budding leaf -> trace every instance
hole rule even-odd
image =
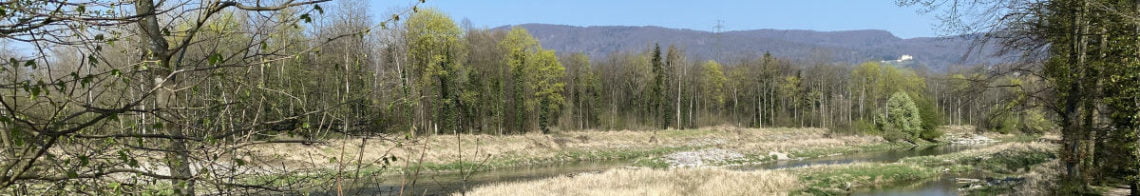
[[[215,65],[222,60],[223,57],[219,54],[215,53],[210,56],[209,56],[208,60],[208,64],[211,65]]]
[[[300,19],[301,19],[306,23],[311,23],[312,20],[310,16],[308,15],[310,14],[302,14],[301,16],[300,14]]]

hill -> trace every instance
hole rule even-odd
[[[979,50],[972,50],[974,41],[963,36],[902,39],[884,30],[862,30],[825,32],[805,30],[785,30],[767,29],[723,32],[718,34],[712,32],[687,29],[677,29],[652,26],[596,26],[584,27],[544,24],[523,24],[518,26],[525,28],[540,41],[545,48],[557,50],[561,53],[576,52],[584,52],[597,59],[612,53],[622,51],[643,51],[648,49],[655,43],[660,43],[664,47],[675,45],[685,50],[693,59],[715,59],[724,62],[756,57],[768,51],[776,56],[790,59],[817,62],[823,61],[853,63],[870,61],[896,60],[905,54],[913,57],[907,65],[924,67],[936,71],[943,71],[953,66],[983,63],[1001,63],[1003,58],[990,55],[997,49],[990,47]],[[511,26],[503,26],[495,29],[507,29]]]

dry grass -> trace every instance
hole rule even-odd
[[[1051,152],[1059,148],[1056,144],[1036,142],[1029,142],[1027,143],[1006,143],[990,146],[983,148],[966,150],[961,152],[935,156],[931,156],[913,157],[902,159],[901,162],[924,164],[930,165],[956,163],[964,161],[970,161],[985,160],[993,158],[1013,158],[1010,156],[1025,153]]]
[[[799,175],[801,179],[807,186],[803,193],[836,194],[843,194],[850,190],[858,188],[933,178],[944,172],[950,172],[972,168],[977,168],[987,171],[1008,171],[1010,166],[1023,166],[1023,164],[1035,164],[1053,159],[1051,154],[1058,146],[1054,144],[1034,142],[1030,143],[1006,143],[948,154],[933,156],[922,156],[905,158],[895,163],[858,163],[835,165],[822,165],[779,170]]]
[[[329,140],[326,145],[270,144],[254,146],[247,152],[263,159],[256,162],[287,170],[308,169],[331,169],[338,165],[334,160],[348,160],[354,165],[359,159],[366,167],[380,165],[386,156],[394,156],[398,158],[397,166],[413,165],[422,155],[423,163],[445,164],[463,162],[480,162],[487,160],[516,164],[556,160],[607,159],[607,153],[650,151],[665,149],[716,147],[733,150],[747,154],[766,154],[771,151],[791,151],[810,148],[834,147],[882,143],[882,138],[871,136],[846,136],[831,138],[826,137],[827,130],[810,128],[771,128],[759,129],[721,126],[690,130],[637,131],[571,131],[552,134],[530,134],[499,136],[469,134],[428,136],[411,139],[369,140],[364,143],[364,148],[360,148],[361,139]],[[589,156],[584,158],[570,156]],[[363,155],[362,159],[356,155]]]
[[[1014,187],[1015,191],[1011,192],[1011,195],[1049,195],[1053,194],[1052,190],[1060,186],[1058,183],[1060,174],[1063,169],[1059,160],[1053,160],[1034,167],[1031,171],[1022,176],[1026,179],[1025,183],[1020,184]]]
[[[786,195],[790,192],[802,188],[796,176],[784,172],[772,171],[735,171],[713,168],[658,170],[640,168],[642,169],[615,169],[600,173],[586,173],[573,176],[564,176],[542,180],[499,184],[480,187],[468,193],[470,195]]]

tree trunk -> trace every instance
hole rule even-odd
[[[757,95],[756,100],[757,98],[756,106],[756,110],[757,120],[756,118],[757,123],[757,127],[762,128],[763,128],[763,110],[762,105],[763,107],[761,96],[763,94],[759,84],[757,84]]]
[[[172,99],[176,99],[177,78],[169,75],[179,66],[171,63],[171,55],[167,41],[163,36],[155,12],[156,5],[151,0],[136,0],[135,7],[136,13],[143,16],[139,22],[139,29],[147,41],[147,46],[144,50],[143,56],[149,57],[148,61],[155,62],[159,65],[151,70],[153,81],[152,87],[156,88],[155,103],[158,108],[170,108],[174,106]],[[175,193],[185,195],[194,195],[194,182],[189,162],[189,153],[184,140],[174,139],[167,145],[166,161],[170,171],[172,185]],[[183,131],[178,121],[161,127],[165,133],[177,138],[183,138]],[[177,116],[167,116],[167,118],[157,118],[164,119],[178,120]],[[165,115],[163,112],[158,115]]]
[[[675,80],[677,80],[677,89],[676,100],[675,105],[676,111],[675,115],[674,115],[677,122],[675,122],[675,128],[680,129],[682,123],[681,122],[681,100],[683,89],[681,83],[682,77],[679,77]]]

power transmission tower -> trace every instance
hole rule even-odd
[[[715,55],[714,59],[717,61],[723,61],[723,57],[722,52],[723,52],[722,41],[722,34],[724,26],[724,20],[718,19],[717,21],[716,19],[716,24],[714,27],[714,41]]]

